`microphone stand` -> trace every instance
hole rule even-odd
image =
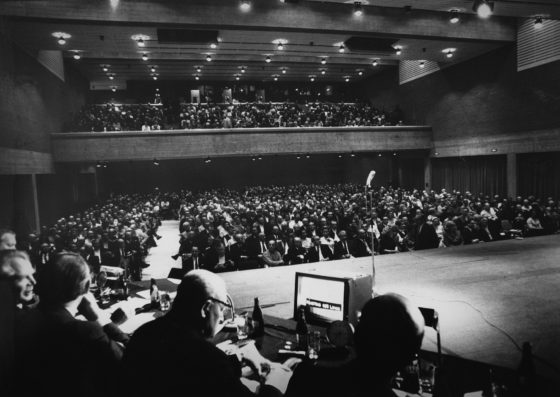
[[[376,296],[375,295],[375,290],[374,290],[376,282],[375,259],[375,235],[373,227],[373,192],[371,189],[369,193],[370,197],[370,211],[371,221],[370,226],[371,224],[371,248],[372,270],[372,297]],[[367,212],[368,185],[365,185],[365,191],[364,195],[366,200],[366,210]]]

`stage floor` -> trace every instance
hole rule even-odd
[[[375,256],[376,278],[376,293],[396,292],[406,296],[419,306],[435,308],[439,312],[443,352],[448,355],[510,368],[516,368],[522,355],[513,342],[520,346],[524,341],[532,342],[534,354],[560,369],[560,234],[521,240],[512,240],[475,245],[380,256]],[[252,309],[254,297],[259,296],[264,313],[284,318],[292,318],[294,291],[294,272],[313,269],[358,274],[371,274],[371,257],[228,273],[222,275],[238,308]],[[560,381],[560,374],[536,359],[537,373],[552,379]],[[422,349],[435,351],[435,331],[427,329]]]

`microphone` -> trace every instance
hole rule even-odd
[[[376,173],[373,169],[369,174],[367,179],[366,184],[367,187],[371,187],[371,183]]]

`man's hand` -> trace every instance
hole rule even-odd
[[[272,363],[261,355],[256,348],[255,343],[248,343],[239,349],[242,359],[249,363],[250,366],[261,376],[266,376],[270,369]]]
[[[111,322],[111,321],[107,313],[103,312],[99,307],[92,293],[88,291],[88,293],[84,295],[78,307],[78,313],[82,315],[89,321],[96,321],[99,325],[103,326]]]
[[[288,367],[278,363],[271,363],[269,372],[267,376],[264,383],[273,387],[279,390],[284,395],[290,380],[293,373],[291,369]]]

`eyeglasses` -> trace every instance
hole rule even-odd
[[[220,305],[220,309],[223,315],[223,321],[233,320],[234,316],[234,309],[233,302],[230,296],[228,295],[227,297],[228,303],[225,302],[216,298],[210,297],[206,298],[209,300],[219,304]]]

